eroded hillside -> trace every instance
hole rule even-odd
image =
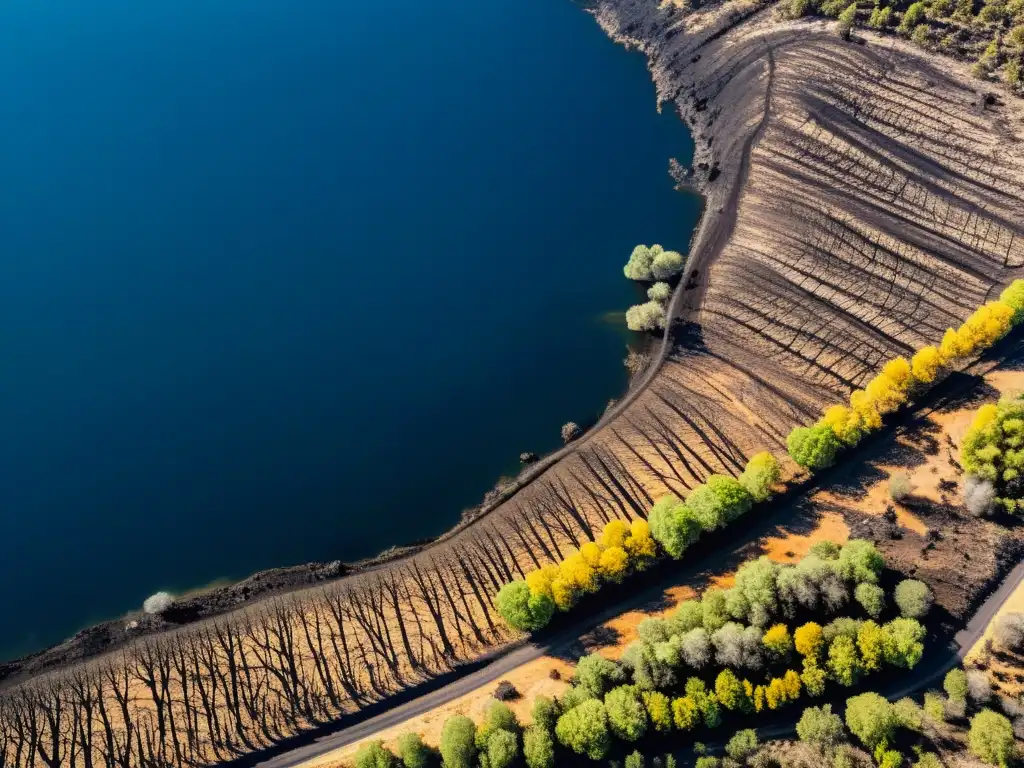
[[[677,100],[698,138],[699,180],[708,198],[707,213],[690,252],[694,287],[681,290],[673,304],[679,319],[668,358],[644,389],[546,472],[501,506],[417,555],[318,588],[264,601],[224,617],[136,643],[122,652],[9,687],[0,695],[0,763],[13,766],[202,765],[236,758],[380,700],[514,639],[496,617],[491,599],[505,581],[570,552],[610,519],[643,517],[655,498],[669,490],[681,495],[713,473],[737,474],[750,455],[766,448],[782,456],[784,436],[794,425],[816,419],[824,404],[843,399],[890,358],[936,340],[1024,268],[1022,112],[1007,99],[987,100],[960,68],[886,39],[858,32],[859,42],[844,42],[825,24],[779,21],[773,9],[731,4],[689,13],[647,0],[608,0],[597,7],[597,18],[614,37],[645,50],[662,99]]]

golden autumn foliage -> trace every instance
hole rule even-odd
[[[1024,319],[1024,280],[1017,280],[1000,295],[1007,300],[989,302],[972,313],[958,329],[947,329],[938,347],[927,345],[914,354],[909,362],[902,356],[886,362],[881,371],[862,388],[851,393],[848,406],[838,404],[828,407],[815,427],[829,427],[840,442],[849,446],[855,445],[866,433],[881,427],[883,416],[897,410],[907,402],[911,392],[933,383],[947,363],[971,356],[992,345],[1008,332],[1014,324]]]
[[[531,596],[550,598],[558,609],[563,611],[571,609],[582,595],[596,591],[602,582],[620,582],[632,571],[645,569],[654,559],[657,550],[648,525],[644,520],[631,521],[614,520],[606,524],[596,541],[585,543],[559,563],[546,565],[525,574],[525,582]]]
[[[624,548],[625,539],[630,535],[630,524],[623,520],[617,519],[607,523],[602,532],[599,542],[601,546],[605,548],[614,547]]]
[[[929,345],[918,351],[913,357],[911,363],[911,370],[914,380],[923,384],[931,384],[936,378],[943,364],[943,359],[937,347]]]
[[[656,543],[651,535],[649,526],[646,520],[634,520],[630,526],[630,535],[625,539],[624,548],[630,557],[633,566],[638,570],[643,570],[651,564],[656,556]]]
[[[527,573],[525,579],[532,595],[545,595],[552,598],[552,582],[559,577],[559,568],[557,564],[549,564]]]
[[[614,546],[606,548],[601,554],[598,565],[598,569],[603,578],[609,581],[618,582],[622,580],[629,571],[629,557],[625,549],[619,546]]]
[[[798,653],[806,658],[815,659],[819,658],[824,642],[822,626],[814,622],[809,622],[796,629],[794,633],[795,647]]]

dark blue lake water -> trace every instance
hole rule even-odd
[[[669,157],[690,161],[691,139],[675,115],[656,113],[654,91],[642,58],[618,47],[570,0],[512,0],[363,3],[346,0],[7,0],[0,7],[0,600],[7,617],[0,656],[13,656],[56,641],[91,622],[121,614],[158,589],[181,590],[275,565],[361,556],[446,529],[528,450],[553,450],[563,421],[591,421],[626,385],[622,360],[629,337],[618,314],[638,297],[620,269],[636,242],[656,242],[685,251],[698,211],[697,201],[674,192],[666,170]]]

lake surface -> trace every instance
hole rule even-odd
[[[360,557],[445,530],[527,451],[556,449],[562,422],[589,422],[625,387],[623,312],[639,295],[620,268],[638,241],[686,250],[699,202],[673,191],[666,163],[691,161],[691,138],[675,114],[656,114],[654,89],[641,56],[612,44],[589,16],[568,0],[514,0],[357,3],[352,0],[5,0],[0,9],[0,597],[5,617],[0,657],[14,656],[60,640],[88,623],[119,615],[159,589],[182,590],[276,565]]]

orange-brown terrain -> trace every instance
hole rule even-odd
[[[895,39],[859,32],[846,43],[826,23],[782,21],[773,5],[713,4],[692,12],[646,0],[606,0],[595,7],[596,18],[613,37],[645,51],[662,100],[679,105],[698,143],[696,182],[707,198],[705,217],[690,250],[688,273],[672,301],[673,328],[658,363],[598,425],[517,492],[433,545],[360,574],[251,605],[217,618],[135,642],[96,660],[8,683],[0,696],[0,761],[5,766],[199,766],[237,758],[378,703],[520,638],[498,620],[491,600],[502,584],[577,547],[611,518],[643,518],[656,498],[668,491],[682,495],[713,473],[737,474],[751,455],[765,448],[782,457],[785,435],[869,379],[886,360],[937,340],[1022,271],[1024,264],[1023,110],[1005,94],[989,99],[961,65],[911,49]],[[952,588],[939,602],[952,612],[973,598]],[[922,548],[925,539],[909,525],[901,546]],[[991,564],[975,564],[983,583]]]

